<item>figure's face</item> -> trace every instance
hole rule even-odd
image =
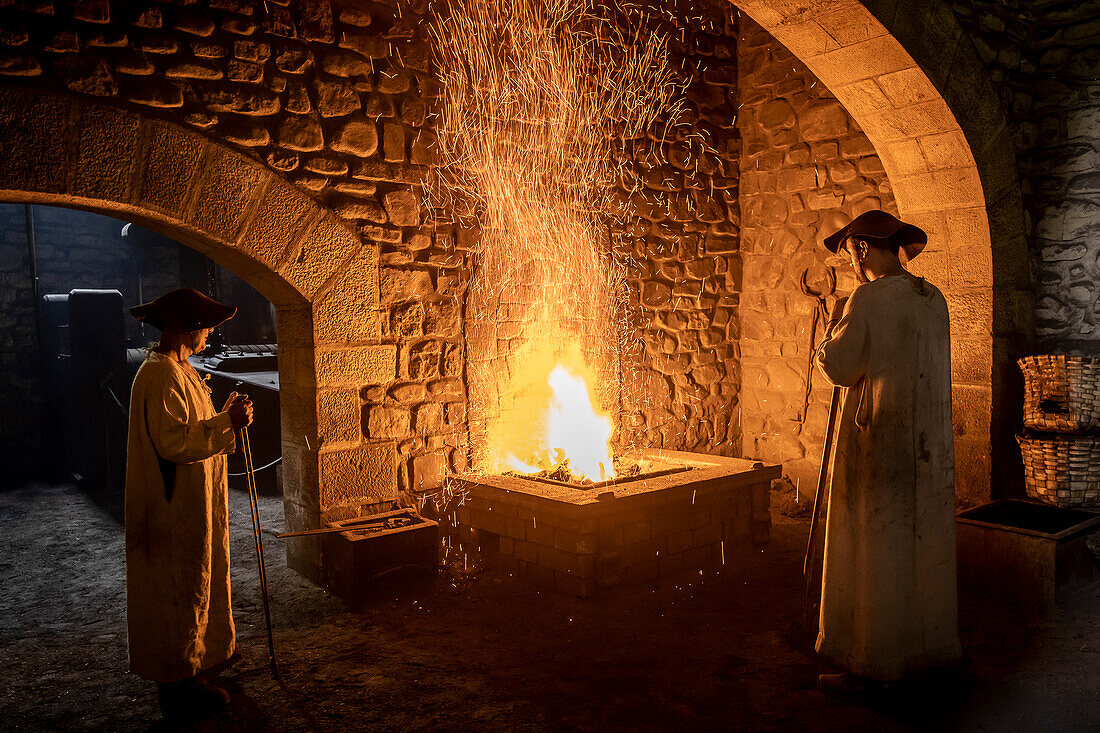
[[[207,346],[207,339],[214,329],[212,327],[191,332],[192,340],[192,349],[193,353],[197,354],[203,351]]]
[[[869,251],[869,246],[866,242],[858,240],[856,237],[848,237],[845,241],[845,250],[848,255],[857,279],[861,284],[869,282],[863,267],[863,260],[866,258]]]

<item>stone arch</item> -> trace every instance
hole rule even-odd
[[[946,3],[917,0],[842,0],[838,2],[792,2],[788,0],[732,0],[733,4],[759,24],[805,64],[853,116],[875,148],[890,180],[901,216],[928,231],[931,246],[911,268],[942,286],[952,314],[952,363],[958,497],[965,503],[985,501],[1014,482],[1012,436],[1019,414],[1014,362],[1032,339],[1030,275],[1017,168],[1004,113],[980,63]]]
[[[319,488],[330,473],[341,497],[378,488],[356,485],[368,480],[396,486],[391,460],[387,471],[386,456],[362,456],[358,383],[364,374],[393,372],[394,348],[367,344],[378,335],[377,253],[330,212],[261,165],[220,144],[174,124],[64,95],[0,86],[0,201],[64,206],[124,217],[190,246],[241,276],[273,303],[277,308],[285,508],[288,528],[302,529],[318,527],[327,504],[339,503]],[[303,543],[287,550],[290,565],[312,579],[321,579],[319,548]],[[343,469],[373,461],[378,474]]]

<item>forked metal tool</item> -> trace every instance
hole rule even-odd
[[[810,287],[807,280],[810,269],[805,269],[800,279],[802,293],[816,300],[810,332],[804,399],[802,407],[796,422],[804,423],[807,416],[809,401],[812,390],[813,368],[813,359],[816,348],[816,336],[819,323],[827,322],[827,311],[826,298],[834,294],[837,282],[835,268],[831,267],[826,267],[826,286],[819,292]]]

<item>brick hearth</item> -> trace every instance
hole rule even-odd
[[[689,467],[688,471],[587,489],[498,475],[457,480],[468,497],[458,512],[459,523],[477,531],[482,550],[491,555],[498,551],[501,568],[538,586],[586,598],[610,587],[636,585],[722,564],[737,551],[768,541],[770,526],[768,486],[781,475],[781,467],[752,461],[683,452],[650,450],[637,452],[638,457]]]

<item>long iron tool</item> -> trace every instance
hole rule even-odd
[[[815,547],[815,537],[820,521],[820,516],[822,512],[823,499],[826,489],[829,466],[833,445],[836,421],[842,387],[834,386],[832,390],[828,421],[815,495],[809,535],[808,537],[803,569],[808,581],[808,592],[811,575],[811,565],[814,561]]]
[[[817,635],[817,615],[814,611],[819,608],[821,590],[823,579],[823,558],[818,562],[819,553],[816,544],[821,515],[828,507],[828,498],[826,494],[827,479],[834,437],[836,419],[840,401],[841,387],[835,385],[832,391],[828,423],[816,490],[804,562],[805,594],[804,613],[802,623],[802,633],[814,640]]]
[[[806,616],[804,625],[806,629],[813,629],[815,621],[812,617],[815,599],[819,601],[823,568],[818,565],[817,538],[823,512],[827,510],[829,498],[827,492],[828,475],[832,454],[842,390],[841,386],[834,386],[831,393],[828,419],[818,476],[803,568],[806,586],[805,604]],[[838,311],[842,311],[847,299],[843,298],[833,306]],[[824,296],[819,296],[818,308],[825,311]]]
[[[413,516],[405,517],[398,516],[381,518],[374,520],[363,520],[351,526],[338,526],[306,530],[277,534],[276,538],[284,538],[336,533],[375,532],[409,526],[421,520]]]
[[[827,427],[816,489],[803,567],[806,586],[805,593],[805,614],[802,627],[807,631],[815,629],[813,614],[815,594],[820,592],[820,573],[817,568],[816,543],[823,507],[827,507],[826,487],[841,391],[840,387],[834,386],[831,395]],[[826,270],[826,284],[820,291],[810,288],[808,281],[809,269],[803,272],[800,281],[802,293],[816,300],[811,328],[807,361],[806,385],[800,422],[805,422],[808,416],[809,402],[812,390],[813,363],[817,345],[816,337],[819,322],[825,324],[827,336],[828,310],[825,298],[836,293],[836,269],[830,266]],[[844,304],[838,303],[835,307],[840,308]]]
[[[270,668],[273,678],[278,679],[279,675],[273,639],[262,539],[259,513],[258,498],[248,430],[247,426],[241,429],[241,436],[251,510],[253,529],[255,539],[263,608],[265,618],[270,659]]]
[[[807,279],[809,273],[808,269],[804,270],[800,280],[800,286],[803,293],[809,297],[816,299],[811,326],[809,342],[804,398],[801,412],[795,422],[804,423],[808,417],[809,402],[812,390],[813,366],[813,359],[816,348],[816,336],[819,323],[827,323],[828,313],[825,299],[835,293],[836,285],[836,276],[835,269],[831,266],[826,269],[826,285],[822,290],[816,291],[809,286]]]

